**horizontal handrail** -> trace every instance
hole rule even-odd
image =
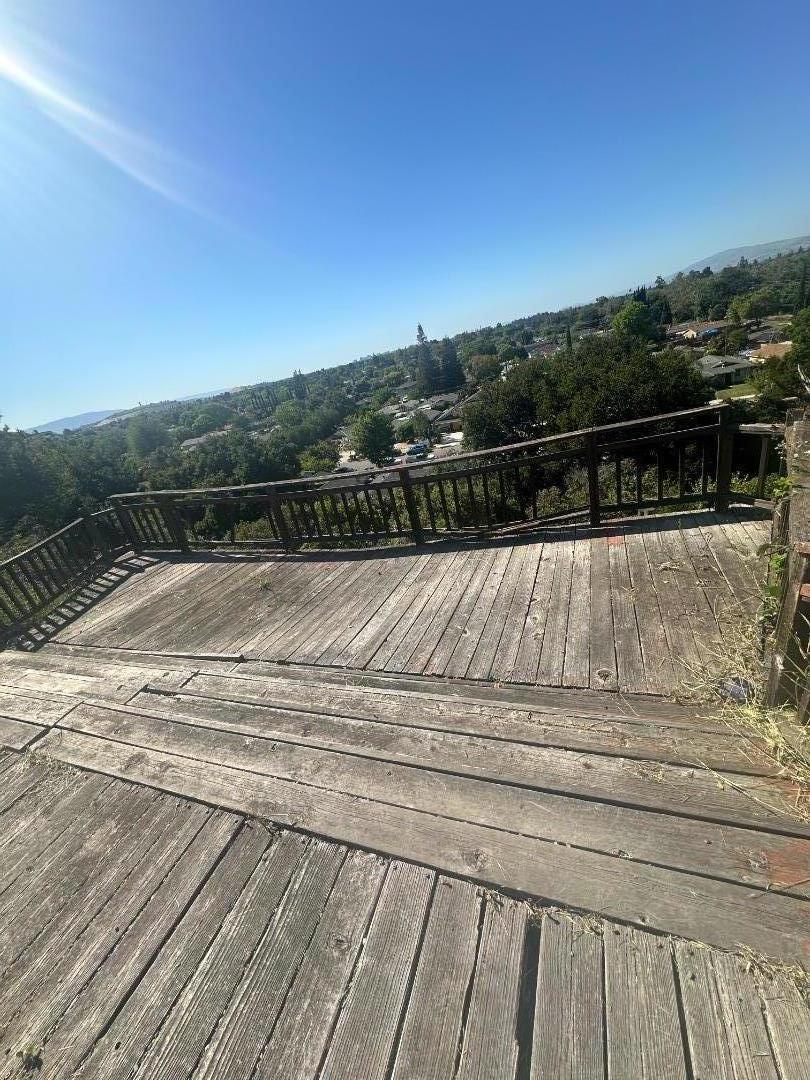
[[[365,477],[406,470],[411,471],[425,468],[435,464],[439,459],[441,463],[474,460],[495,454],[506,454],[550,444],[584,438],[602,433],[712,413],[717,415],[728,410],[729,405],[708,405],[693,409],[677,411],[634,420],[586,428],[481,450],[449,455],[429,462],[423,461],[381,467],[351,474],[351,480],[356,481]],[[343,481],[349,479],[345,473],[332,473],[302,480],[272,481],[242,485],[229,485],[218,487],[183,489],[160,489],[113,494],[109,498],[117,502],[146,495],[153,496],[188,496],[213,494],[238,490],[280,490],[291,485]]]

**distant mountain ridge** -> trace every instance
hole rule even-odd
[[[117,409],[111,410],[102,410],[87,412],[73,416],[62,418],[26,429],[26,433],[45,433],[49,432],[60,433],[66,430],[74,430],[97,423],[121,411]]]
[[[810,234],[801,237],[728,249],[692,263],[680,272],[687,274],[693,271],[699,271],[708,267],[714,272],[721,270],[726,267],[737,265],[743,257],[748,261],[768,259],[783,254],[793,252],[801,248],[810,248]]]
[[[25,429],[26,433],[61,433],[65,430],[77,430],[81,428],[94,425],[114,416],[129,417],[144,409],[148,409],[154,405],[165,403],[158,402],[126,409],[101,410],[88,412],[69,417],[59,419]],[[190,395],[176,399],[172,399],[180,402],[204,400],[229,391],[227,390],[213,390]]]

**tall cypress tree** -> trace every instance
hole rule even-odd
[[[420,323],[417,328],[416,388],[419,395],[424,397],[432,394],[439,388],[440,380],[440,374],[439,367],[431,345],[427,338]]]
[[[454,344],[449,338],[445,337],[441,344],[439,361],[440,371],[440,381],[442,389],[453,390],[465,382],[465,375]]]
[[[566,324],[566,350],[570,353],[573,349],[573,345],[570,324]]]

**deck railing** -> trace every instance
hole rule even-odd
[[[77,519],[46,538],[0,563],[0,642],[29,625],[35,616],[50,609],[73,590],[79,582],[93,575],[102,564],[131,547],[120,521],[121,514],[114,508],[109,508]]]
[[[686,504],[726,509],[731,500],[754,501],[763,499],[774,443],[781,433],[777,425],[731,425],[728,406],[711,406],[562,434],[445,458],[346,475],[337,474],[305,480],[213,488],[128,493],[113,496],[133,546],[154,549],[206,548],[222,545],[278,546],[290,551],[306,543],[353,546],[405,539],[418,543],[433,539],[520,530],[542,523],[583,520],[596,525],[607,517]],[[741,461],[751,476],[752,491],[734,491],[732,478]],[[758,438],[759,448],[739,454],[741,438]]]
[[[607,518],[667,507],[711,506],[723,510],[733,501],[763,500],[779,426],[730,424],[728,406],[709,406],[562,434],[445,458],[357,473],[281,482],[214,488],[127,493],[111,496],[111,507],[80,519],[0,564],[0,639],[7,639],[37,616],[59,604],[77,583],[97,570],[100,564],[126,550],[178,550],[232,546],[293,549],[306,545],[353,547],[404,540],[420,544],[434,539],[518,532],[543,523],[583,521],[595,525]],[[734,489],[734,476],[749,475],[748,491]]]

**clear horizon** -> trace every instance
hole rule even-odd
[[[661,12],[637,3],[560,10],[544,4],[417,3],[389,12],[363,0],[340,10],[322,0],[302,8],[247,0],[235,10],[221,1],[120,0],[113,9],[97,0],[0,0],[0,131],[6,164],[0,175],[4,257],[0,264],[2,423],[23,428],[98,409],[117,409],[344,363],[413,341],[418,321],[432,338],[616,293],[725,249],[809,234],[807,119],[810,96],[803,58],[810,12],[792,0],[768,14],[768,39],[779,46],[779,79],[760,77],[748,63],[754,4],[686,4]]]

